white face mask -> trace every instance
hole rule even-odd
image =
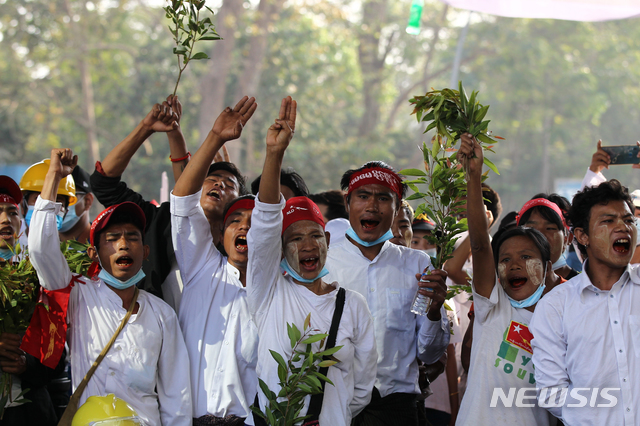
[[[431,257],[435,258],[437,255],[437,248],[430,248],[422,251],[426,252],[425,253]]]

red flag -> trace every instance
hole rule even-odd
[[[514,345],[530,353],[532,353],[531,341],[533,337],[532,333],[529,331],[528,326],[514,321],[511,321],[507,335],[505,341]]]
[[[43,288],[40,289],[40,298],[21,344],[21,349],[40,360],[42,364],[50,368],[55,368],[58,364],[62,355],[66,341],[67,325],[66,319],[70,293],[74,283],[79,281],[80,276],[74,276],[67,287],[63,289],[50,291]]]

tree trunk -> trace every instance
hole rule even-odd
[[[242,73],[239,77],[234,99],[239,99],[246,95],[250,97],[257,94],[265,58],[267,51],[269,28],[277,18],[285,0],[260,0],[253,26],[253,32],[249,44],[248,52],[243,61]],[[255,138],[255,132],[245,131],[239,144],[234,144],[235,155],[233,156],[241,170],[248,171],[254,170],[258,165],[254,154]],[[244,155],[241,159],[240,151],[244,148]]]
[[[378,53],[380,49],[382,25],[387,11],[387,0],[368,0],[363,5],[363,19],[360,32],[358,36],[359,40],[358,53],[360,70],[362,74],[363,84],[362,88],[364,105],[364,111],[358,129],[358,136],[365,136],[375,131],[380,119],[380,95],[385,61],[394,37],[394,33],[386,40],[383,54]]]
[[[88,145],[93,164],[100,160],[99,144],[97,138],[97,128],[95,114],[95,110],[94,95],[89,65],[86,58],[83,54],[78,60],[78,63],[81,76],[82,94],[82,106]]]
[[[227,80],[232,65],[232,55],[236,44],[234,32],[238,25],[239,19],[244,11],[243,2],[236,0],[225,0],[217,14],[216,30],[223,39],[214,43],[210,55],[212,59],[208,61],[209,69],[200,82],[202,97],[199,110],[199,133],[201,141],[205,139],[219,113],[224,110]],[[228,148],[231,156],[232,161],[237,160],[238,156],[234,148],[238,145],[230,144]]]

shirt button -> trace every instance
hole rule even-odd
[[[621,349],[618,351],[621,353],[624,351]]]
[[[610,294],[610,298],[613,298],[615,296],[611,295]]]
[[[627,378],[624,378],[623,381],[626,382],[627,382]]]
[[[111,372],[110,373],[111,376],[115,376],[115,372],[113,371]]]
[[[614,321],[614,324],[618,324],[618,321]]]
[[[223,372],[223,368],[219,368],[218,372],[219,370],[219,372]]]
[[[224,341],[225,346],[226,345],[229,345],[229,341]]]
[[[123,349],[119,346],[115,348],[117,349],[116,350],[120,351],[121,350]]]
[[[375,290],[375,288],[370,288],[370,292],[374,292]]]
[[[630,408],[627,408],[626,411],[629,412],[630,412]]]

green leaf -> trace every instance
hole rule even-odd
[[[342,347],[343,346],[335,346],[335,347],[328,349],[325,350],[316,354],[316,356],[322,357],[332,355],[339,351]]]
[[[309,313],[305,319],[304,324],[304,330],[306,331],[309,327],[310,325],[311,313]]]
[[[206,59],[210,59],[208,55],[206,53],[202,52],[198,52],[191,57],[191,60],[197,60]]]
[[[328,360],[323,360],[325,361],[321,361],[318,365],[320,367],[329,367],[336,364],[337,363],[336,361]]]
[[[427,174],[423,171],[419,169],[413,168],[408,168],[410,169],[404,169],[397,172],[401,175],[408,176],[427,176]]]
[[[500,174],[496,166],[486,157],[484,157],[484,164],[486,165],[493,171],[497,174],[500,175]]]
[[[317,342],[327,337],[327,334],[323,334],[319,333],[318,334],[312,335],[301,342],[304,344],[309,344]]]
[[[427,195],[423,193],[418,192],[410,195],[405,198],[407,201],[420,199],[428,197],[427,196]]]

